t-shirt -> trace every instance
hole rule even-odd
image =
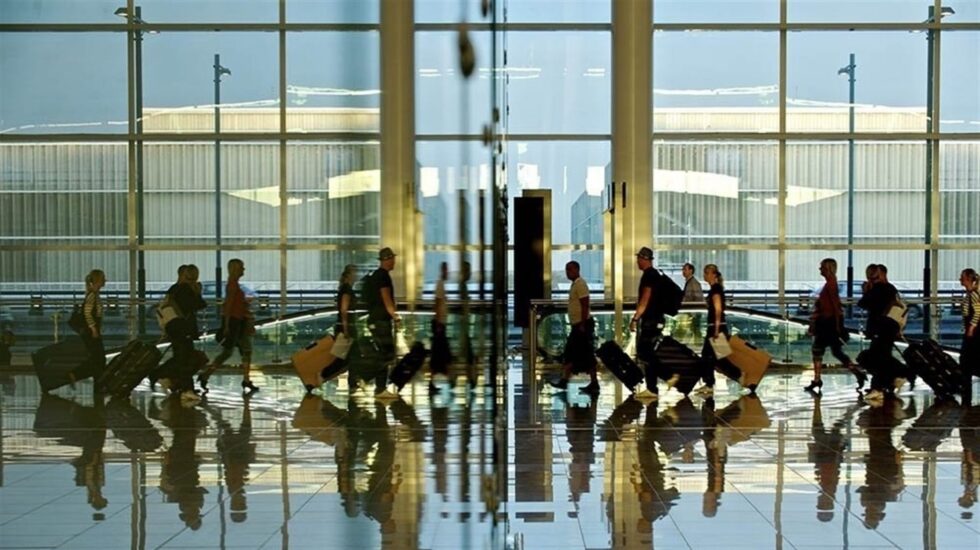
[[[372,275],[372,291],[377,293],[376,298],[370,302],[368,312],[369,320],[388,320],[392,319],[391,315],[387,312],[382,296],[382,289],[386,288],[390,289],[392,298],[394,300],[394,291],[392,279],[388,271],[382,268],[378,268]]]
[[[234,279],[229,279],[226,288],[226,298],[223,304],[222,312],[225,317],[237,319],[244,319],[248,318],[248,305],[245,298],[245,295],[240,286],[238,281]]]
[[[356,301],[353,286],[347,283],[342,283],[338,288],[336,296],[336,306],[339,312],[341,305],[342,298],[345,294],[349,296],[348,311],[356,309]]]
[[[657,290],[660,274],[656,269],[650,267],[644,270],[640,282],[637,296],[639,301],[643,294],[645,288],[650,288],[651,292],[650,299],[647,304],[647,307],[642,316],[643,321],[653,321],[658,322],[663,319],[663,313],[655,311],[654,304],[654,294]]]
[[[816,304],[815,313],[817,319],[836,319],[842,315],[842,308],[839,295],[837,278],[831,276],[827,278],[825,283],[819,294]]]
[[[711,285],[707,298],[706,297],[708,323],[709,331],[713,331],[715,320],[715,312],[712,301],[714,296],[720,296],[721,304],[721,314],[720,321],[723,325],[726,321],[725,316],[725,295],[724,288],[718,283]]]
[[[583,315],[580,298],[589,297],[589,290],[587,284],[583,278],[579,276],[572,284],[569,290],[568,305],[568,314],[571,325],[576,325],[583,320]]]

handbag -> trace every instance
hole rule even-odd
[[[84,333],[88,330],[88,325],[84,315],[83,306],[79,304],[75,304],[71,314],[68,319],[68,325],[72,330],[80,335]]]
[[[905,329],[907,321],[908,308],[901,298],[896,297],[895,302],[889,309],[885,316],[898,324],[900,331]]]
[[[720,333],[715,337],[707,338],[717,359],[722,359],[728,357],[732,352],[731,346],[728,338],[724,333]]]
[[[331,354],[339,359],[346,359],[350,349],[352,341],[345,333],[341,332],[336,335],[334,343],[331,349]]]
[[[168,324],[175,319],[181,317],[180,313],[176,305],[171,299],[170,295],[166,294],[157,305],[157,316],[158,324],[161,330],[165,331]]]

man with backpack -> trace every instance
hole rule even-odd
[[[645,363],[645,380],[635,388],[635,394],[639,397],[656,397],[658,393],[657,386],[657,377],[668,379],[666,371],[656,355],[657,344],[662,334],[666,314],[676,314],[683,298],[683,291],[668,277],[653,266],[653,251],[647,247],[642,247],[636,255],[637,268],[643,272],[638,289],[636,310],[630,322],[629,330],[637,333],[637,358]]]
[[[366,380],[373,379],[375,383],[375,395],[384,396],[386,392],[392,394],[397,393],[393,386],[386,388],[389,366],[395,360],[395,328],[402,321],[396,310],[393,283],[390,273],[394,268],[396,255],[388,246],[379,251],[379,267],[361,281],[361,299],[368,312],[368,326],[373,345],[378,354],[377,362],[362,373],[362,378]]]

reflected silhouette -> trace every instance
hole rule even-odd
[[[576,406],[572,404],[566,404],[566,434],[571,455],[571,463],[569,467],[569,487],[573,502],[579,502],[581,495],[590,492],[591,468],[595,461],[595,430],[597,405],[596,400],[591,400],[583,406]]]
[[[973,511],[967,511],[975,505],[978,499],[978,485],[980,485],[980,404],[968,407],[964,407],[959,430],[962,447],[961,478],[963,486],[963,492],[958,501],[959,506],[965,510],[960,515],[964,519],[973,519]]]
[[[708,481],[702,504],[702,514],[706,517],[714,517],[721,504],[721,495],[724,491],[725,481],[725,472],[728,456],[728,447],[748,440],[755,434],[771,426],[771,419],[757,394],[743,395],[717,413],[710,413],[714,407],[713,400],[707,400],[702,408],[702,417],[706,427],[703,431],[708,465]]]
[[[701,419],[704,427],[701,432],[703,444],[705,448],[707,472],[706,488],[702,498],[702,516],[707,517],[715,517],[721,502],[721,495],[725,489],[725,468],[727,461],[727,445],[719,445],[716,436],[717,417],[715,413],[715,404],[714,399],[708,398],[702,404],[701,411]]]
[[[837,419],[829,430],[824,425],[821,403],[821,395],[816,395],[813,400],[814,408],[811,424],[812,441],[808,446],[808,458],[814,465],[814,473],[820,489],[817,499],[817,519],[822,522],[832,521],[834,516],[836,496],[844,454],[850,443],[841,432],[851,420],[853,414],[861,405],[857,404],[847,409],[844,415]]]
[[[197,439],[201,429],[207,426],[207,418],[200,410],[182,405],[179,399],[172,395],[162,402],[162,409],[151,410],[151,416],[156,415],[173,433],[170,447],[163,454],[160,476],[160,489],[166,497],[166,502],[178,504],[179,510],[178,516],[189,529],[196,530],[202,526],[202,510],[207,489],[201,486],[200,474],[201,458],[196,452]]]
[[[351,519],[362,514],[378,523],[384,540],[391,536],[411,537],[410,533],[417,521],[419,513],[396,513],[396,498],[403,480],[403,465],[395,461],[398,445],[412,445],[425,441],[426,429],[410,405],[399,399],[387,405],[377,401],[369,405],[352,398],[348,399],[346,410],[339,408],[329,401],[318,396],[307,395],[294,415],[293,426],[306,432],[314,439],[333,446],[337,469],[338,490],[345,513]],[[394,418],[407,428],[405,441],[396,439],[396,434],[388,420],[389,407]],[[404,533],[399,533],[399,519],[405,520]]]
[[[106,404],[106,419],[107,427],[112,430],[114,438],[118,440],[132,452],[152,452],[163,446],[163,438],[159,431],[138,408],[132,405],[128,398],[113,398]]]
[[[886,399],[883,405],[866,409],[858,416],[857,425],[863,428],[868,438],[869,451],[865,456],[865,485],[857,489],[864,512],[863,525],[868,529],[876,529],[885,517],[885,510],[887,502],[895,502],[904,488],[904,478],[902,465],[903,455],[892,443],[893,430],[908,416],[899,399]]]
[[[101,398],[96,398],[93,406],[83,406],[73,401],[49,394],[43,394],[36,413],[33,428],[39,437],[56,439],[59,445],[81,447],[82,451],[81,455],[70,462],[75,469],[74,480],[77,487],[86,487],[87,501],[97,512],[93,514],[93,519],[99,521],[106,518],[100,511],[108,505],[108,501],[102,494],[102,488],[105,484],[105,464],[103,449],[106,437],[106,423],[104,406]]]
[[[441,495],[444,503],[448,501],[448,474],[446,461],[448,452],[447,447],[449,431],[448,427],[449,413],[448,407],[439,407],[433,406],[431,410],[432,432],[432,461],[434,469],[435,487],[437,493]]]
[[[693,443],[701,438],[701,430],[705,424],[700,413],[694,406],[691,400],[687,396],[665,410],[655,422],[657,429],[656,438],[662,452],[669,456],[682,451],[682,461],[687,462],[693,461]]]
[[[665,430],[659,429],[659,419],[657,415],[657,404],[655,400],[646,406],[646,416],[644,425],[640,431],[637,447],[642,477],[634,480],[635,485],[638,495],[643,524],[638,523],[637,527],[642,532],[652,532],[652,523],[658,519],[666,516],[670,508],[680,496],[679,491],[673,487],[667,488],[663,465],[656,447],[658,435]]]
[[[251,400],[250,396],[243,396],[244,405],[240,422],[237,430],[224,418],[220,409],[208,408],[215,420],[218,428],[216,447],[223,465],[225,485],[229,491],[230,503],[230,517],[233,522],[240,523],[247,520],[247,503],[246,488],[251,463],[256,460],[256,445],[252,438]]]
[[[935,451],[943,441],[949,437],[954,429],[959,425],[963,411],[957,402],[953,400],[942,400],[934,403],[921,414],[903,436],[902,443],[908,448],[914,451]]]

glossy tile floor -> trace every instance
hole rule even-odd
[[[325,386],[322,396],[304,398],[298,381],[286,374],[259,374],[260,393],[245,401],[235,390],[239,377],[219,373],[205,402],[190,409],[142,386],[129,402],[94,403],[90,384],[42,397],[32,373],[8,375],[2,381],[0,476],[0,548],[499,548],[777,548],[980,548],[980,516],[975,514],[980,468],[980,408],[932,403],[932,393],[922,387],[874,409],[858,402],[849,376],[831,373],[819,401],[799,390],[809,375],[773,373],[765,380],[756,399],[721,384],[713,400],[683,399],[671,391],[652,404],[626,398],[616,383],[603,379],[603,392],[595,403],[575,389],[556,394],[514,367],[503,384],[508,396],[500,401],[499,440],[506,464],[494,477],[492,405],[483,394],[428,398],[424,379],[405,389],[402,400],[382,403],[336,384]],[[496,485],[506,489],[494,515],[485,497]]]

